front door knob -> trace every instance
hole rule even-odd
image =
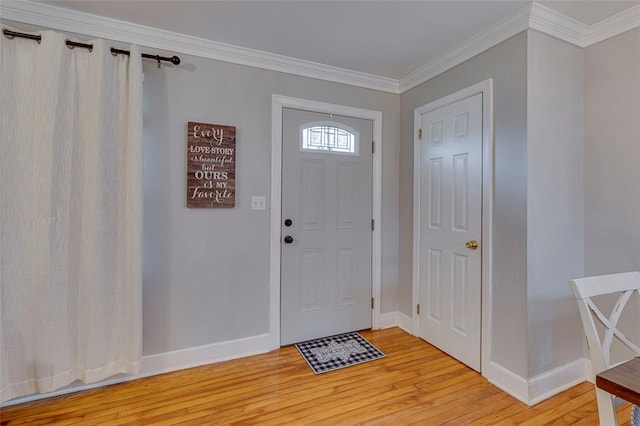
[[[477,241],[475,240],[469,240],[471,241],[467,241],[465,245],[467,249],[474,250],[476,250],[477,249],[479,245]]]
[[[288,235],[284,237],[284,242],[287,244],[291,244],[293,241],[293,237],[289,235]]]

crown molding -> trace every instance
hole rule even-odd
[[[479,33],[465,42],[424,65],[404,77],[400,81],[400,94],[465,61],[515,35],[527,29],[528,27],[531,10],[531,5],[526,5],[511,15]]]
[[[640,5],[636,6],[589,26],[534,2],[523,7],[516,12],[398,80],[237,46],[90,14],[26,0],[0,1],[0,17],[4,20],[13,21],[93,37],[97,37],[146,47],[259,68],[397,94],[402,93],[461,63],[527,29],[535,29],[580,47],[586,47],[640,26]]]
[[[590,30],[585,42],[584,47],[586,47],[615,36],[627,31],[640,27],[640,5],[638,5],[633,7],[594,24],[590,26]]]
[[[14,21],[69,32],[157,49],[249,66],[296,75],[399,94],[399,85],[398,80],[331,66],[218,42],[127,22],[29,1],[3,1],[0,5],[0,16],[5,20]]]
[[[444,54],[420,67],[400,80],[400,94],[496,45],[522,31],[529,29],[534,29],[583,48],[640,26],[640,5],[632,7],[613,16],[589,26],[555,11],[536,2],[522,8],[498,23]]]
[[[566,16],[554,10],[537,3],[533,2],[529,22],[529,28],[537,30],[577,46],[583,47],[589,31],[589,26]]]

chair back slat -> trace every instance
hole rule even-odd
[[[576,299],[582,299],[600,295],[626,291],[629,290],[637,290],[640,282],[640,272],[636,271],[632,272],[614,274],[582,278],[569,281],[572,290]]]
[[[640,354],[640,347],[626,336],[618,328],[618,322],[631,297],[636,292],[640,298],[640,272],[630,272],[608,275],[582,278],[569,281],[572,290],[577,301],[588,344],[594,374],[598,374],[611,366],[610,358],[612,345],[615,338],[636,354]],[[612,294],[620,293],[609,316],[596,306],[591,297]],[[601,338],[598,332],[596,320],[604,327],[604,334]]]
[[[611,366],[611,349],[615,338],[636,354],[640,354],[640,349],[639,345],[630,340],[618,327],[618,323],[624,310],[634,293],[638,295],[638,307],[640,311],[640,271],[576,279],[568,281],[577,301],[580,314],[587,340],[594,376],[605,370]],[[600,424],[609,426],[617,424],[613,396],[604,390],[596,388]],[[592,297],[612,294],[619,294],[609,317],[593,302]],[[604,336],[600,337],[596,320],[604,327]]]

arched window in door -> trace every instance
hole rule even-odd
[[[307,124],[301,127],[301,150],[306,151],[347,154],[354,155],[358,155],[358,148],[359,136],[357,131],[342,125],[338,126],[337,123],[319,122]]]

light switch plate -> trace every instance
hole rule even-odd
[[[266,210],[266,197],[264,196],[252,196],[251,201],[251,209],[254,210]]]

